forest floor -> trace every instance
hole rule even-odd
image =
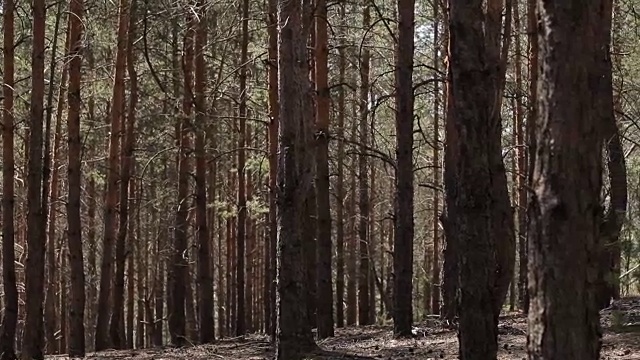
[[[356,360],[378,359],[391,360],[400,359],[404,360],[457,359],[457,338],[455,330],[447,327],[438,320],[430,319],[414,326],[415,338],[403,340],[393,339],[391,326],[371,326],[337,329],[335,338],[319,341],[319,349],[317,353],[309,355],[306,359],[329,360],[347,359]],[[240,338],[224,339],[210,345],[196,346],[178,349],[172,348],[164,348],[100,352],[89,354],[88,359],[120,360],[124,359],[141,360],[160,360],[183,359],[195,360],[216,359],[243,360],[264,360],[273,358],[273,349],[265,336],[251,335]],[[640,360],[640,298],[629,298],[616,303],[601,314],[604,334],[601,359],[611,359]],[[499,350],[498,359],[511,360],[526,359],[526,317],[516,313],[509,313],[501,317],[499,328]],[[55,359],[64,359],[58,355]]]

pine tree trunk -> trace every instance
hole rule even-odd
[[[611,124],[604,116],[604,101],[599,90],[593,88],[593,79],[598,73],[601,52],[607,47],[607,31],[601,25],[600,19],[607,14],[606,0],[587,3],[577,0],[563,2],[563,7],[551,0],[538,0],[537,6],[540,52],[540,77],[537,84],[538,114],[536,121],[537,154],[533,176],[533,190],[529,216],[529,285],[531,300],[529,315],[529,331],[528,346],[530,359],[598,359],[601,345],[596,293],[592,275],[597,272],[597,264],[592,260],[597,257],[601,215],[602,157],[603,133]]]
[[[119,168],[118,164],[120,149],[120,140],[121,124],[125,109],[125,87],[124,80],[126,68],[127,38],[129,23],[129,5],[127,0],[120,0],[119,9],[118,42],[115,66],[115,77],[113,89],[111,109],[111,123],[109,145],[107,181],[107,192],[105,200],[104,226],[103,245],[99,297],[95,341],[95,347],[96,351],[104,350],[110,346],[109,317],[113,262],[113,249],[116,238],[116,224],[119,183]]]
[[[360,59],[360,95],[359,93],[360,119],[359,127],[360,133],[360,145],[358,159],[358,203],[359,211],[358,234],[359,261],[358,293],[358,323],[361,325],[367,325],[371,324],[369,304],[369,278],[370,274],[369,255],[369,241],[368,236],[369,224],[369,193],[368,164],[366,150],[369,143],[369,135],[370,129],[368,124],[369,114],[368,108],[369,102],[370,51],[366,46],[362,50],[362,55]],[[363,0],[363,28],[368,29],[370,25],[370,5],[369,0]]]
[[[81,184],[82,176],[81,167],[82,141],[80,132],[81,90],[83,39],[83,19],[84,11],[83,0],[72,0],[70,4],[70,27],[69,34],[71,60],[69,66],[69,85],[68,98],[69,104],[67,129],[68,127],[68,183],[69,193],[67,206],[69,262],[70,266],[70,287],[71,285],[69,308],[69,357],[83,357],[85,353],[85,329],[84,325],[85,299],[85,283],[81,217]],[[66,302],[60,305],[66,307]]]
[[[26,297],[25,302],[26,314],[21,359],[43,358],[44,333],[43,324],[44,279],[45,251],[46,247],[45,236],[44,210],[42,206],[43,141],[44,89],[45,85],[44,74],[46,11],[46,5],[44,0],[34,0],[32,8],[33,12],[31,78],[32,82],[31,87],[28,148],[29,157],[27,163],[27,220],[26,237],[28,249],[25,270],[26,281],[25,288]]]
[[[278,22],[279,26],[278,49],[278,97],[280,101],[280,121],[277,185],[278,262],[277,297],[277,317],[276,358],[280,360],[299,359],[303,353],[316,348],[307,316],[305,280],[306,268],[303,248],[305,245],[303,221],[309,195],[313,190],[312,184],[313,180],[310,123],[304,103],[310,90],[307,78],[307,66],[305,52],[306,35],[303,31],[303,14],[300,2],[284,0],[278,0]]]
[[[397,0],[399,18],[398,29],[398,41],[396,49],[396,68],[395,72],[396,96],[396,161],[397,165],[395,180],[395,232],[393,257],[394,261],[394,310],[393,314],[394,322],[394,336],[399,337],[410,337],[412,333],[413,308],[412,310],[413,278],[414,204],[413,143],[413,116],[414,110],[413,83],[412,79],[413,69],[414,39],[414,0]]]
[[[14,148],[14,65],[15,58],[14,45],[14,17],[15,5],[14,0],[4,0],[2,4],[3,12],[3,38],[4,42],[3,51],[3,84],[2,139],[2,233],[2,274],[4,294],[4,304],[2,322],[2,329],[0,335],[0,351],[2,360],[14,360],[16,357],[14,344],[18,319],[18,294],[16,281],[15,258],[15,231],[14,216],[15,202],[14,181],[15,171]]]

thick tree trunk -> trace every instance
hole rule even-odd
[[[448,238],[458,250],[457,260],[459,283],[457,301],[460,319],[459,337],[460,359],[495,359],[497,355],[497,326],[499,313],[508,289],[513,266],[513,220],[510,207],[505,170],[501,150],[501,120],[499,115],[502,93],[504,66],[500,50],[501,8],[499,2],[489,1],[485,14],[482,0],[470,1],[451,1],[449,22],[450,40],[450,69],[449,73],[450,97],[448,102],[447,147],[445,151],[446,204],[447,208],[446,229]],[[502,51],[509,46],[506,40]],[[510,25],[507,18],[506,29]]]
[[[599,20],[604,10],[603,1],[586,3],[579,0],[566,1],[560,6],[556,1],[537,0],[540,53],[540,77],[537,84],[538,114],[536,121],[537,151],[533,176],[533,191],[529,215],[529,288],[531,292],[528,347],[530,359],[598,359],[601,344],[594,278],[597,269],[598,239],[600,227],[600,203],[603,132],[610,124],[601,117],[603,100],[599,91],[594,91],[593,84],[602,48],[607,46]]]
[[[306,36],[303,32],[303,23],[302,10],[300,2],[284,0],[278,0],[278,63],[279,71],[278,76],[280,108],[280,121],[277,187],[278,259],[277,278],[277,317],[276,358],[280,360],[301,359],[304,353],[316,348],[308,321],[305,298],[306,294],[305,284],[306,270],[303,248],[306,241],[303,237],[305,206],[312,188],[313,176],[310,125],[304,103],[310,90],[307,78],[307,68],[305,52],[305,42]]]
[[[26,236],[28,249],[25,270],[26,281],[25,288],[26,297],[25,302],[26,313],[21,359],[38,359],[43,358],[44,333],[43,324],[44,279],[45,251],[46,247],[45,234],[44,211],[42,207],[43,139],[44,91],[45,84],[44,75],[46,12],[46,5],[44,0],[34,0],[32,9],[33,13],[31,78],[32,82],[31,88],[28,148],[27,197],[27,223]]]
[[[119,9],[118,42],[115,66],[115,76],[112,96],[111,113],[111,122],[109,146],[107,182],[107,191],[105,199],[104,228],[103,245],[99,297],[95,341],[95,347],[97,351],[104,350],[110,346],[109,327],[109,314],[111,290],[113,261],[113,249],[116,238],[116,207],[118,202],[119,174],[118,159],[120,151],[120,136],[122,119],[125,109],[125,87],[124,80],[126,68],[127,37],[129,24],[129,5],[127,0],[120,0]]]
[[[412,323],[413,317],[412,302],[414,219],[413,130],[414,101],[412,76],[413,72],[414,38],[414,0],[398,0],[397,4],[399,17],[395,76],[396,92],[396,160],[397,164],[395,180],[395,233],[393,253],[394,273],[394,336],[407,337],[412,336]]]

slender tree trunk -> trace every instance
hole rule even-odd
[[[336,323],[337,327],[344,327],[344,306],[345,284],[345,271],[344,216],[345,197],[344,180],[344,163],[345,143],[344,139],[345,133],[344,129],[345,111],[345,73],[346,65],[345,46],[342,42],[338,47],[339,57],[339,76],[338,83],[341,84],[338,90],[338,101],[337,105],[338,117],[338,130],[337,138],[338,144],[336,190],[336,252],[337,256],[336,263]],[[345,14],[345,8],[343,3],[340,7],[340,15],[344,20]]]
[[[398,0],[397,4],[399,17],[395,75],[396,93],[396,161],[397,165],[395,180],[395,232],[393,257],[394,261],[394,310],[393,314],[394,322],[394,336],[399,337],[408,337],[412,335],[412,325],[413,315],[412,302],[414,219],[413,150],[413,108],[414,104],[412,75],[413,71],[414,39],[414,0]]]
[[[195,108],[196,112],[195,141],[196,169],[196,223],[198,247],[198,275],[199,297],[198,301],[200,330],[199,335],[199,341],[204,344],[212,342],[214,338],[214,324],[213,312],[214,308],[213,287],[213,278],[211,268],[211,242],[207,220],[206,166],[205,141],[205,130],[207,118],[206,111],[205,94],[206,72],[205,53],[207,38],[207,20],[204,8],[204,3],[200,2],[198,7],[200,13],[196,31],[195,46],[196,50],[195,67]]]
[[[85,283],[81,217],[81,181],[82,177],[81,164],[82,143],[80,134],[81,88],[83,41],[84,26],[83,22],[84,8],[83,0],[72,0],[70,4],[70,25],[69,36],[71,60],[69,66],[69,83],[68,100],[69,104],[67,130],[68,128],[68,183],[69,193],[67,206],[68,232],[68,241],[71,291],[69,307],[69,357],[83,357],[85,353],[85,329],[84,325],[85,299]]]
[[[194,55],[194,40],[195,32],[193,15],[189,14],[187,18],[187,33],[184,39],[184,52],[182,61],[184,76],[184,90],[181,119],[179,119],[178,128],[179,153],[178,164],[178,207],[175,218],[175,225],[173,251],[170,281],[171,310],[169,312],[169,331],[171,335],[171,343],[175,346],[182,346],[186,344],[187,316],[187,293],[190,289],[190,285],[188,263],[186,259],[188,255],[188,241],[187,237],[188,227],[188,213],[189,201],[188,197],[189,185],[189,173],[190,169],[189,152],[191,147],[190,132],[190,122],[193,94],[193,85],[192,70]]]
[[[551,0],[538,0],[537,5],[540,53],[540,77],[537,84],[538,114],[536,125],[537,155],[533,177],[533,191],[529,215],[529,287],[531,296],[528,346],[530,359],[598,359],[601,345],[598,313],[593,275],[597,272],[598,239],[601,219],[600,204],[603,134],[610,122],[604,118],[602,93],[593,88],[593,77],[598,74],[603,48],[608,45],[600,19],[607,11],[606,0],[587,3],[577,0],[564,2],[562,6]]]
[[[276,180],[277,176],[278,154],[279,111],[278,92],[278,36],[276,0],[268,0],[268,33],[269,43],[268,54],[269,58],[268,77],[268,94],[269,116],[268,136],[269,148],[269,232],[267,256],[265,263],[266,268],[265,299],[265,320],[267,332],[275,341],[276,331],[276,255],[277,231]]]
[[[369,143],[369,128],[368,123],[369,113],[368,109],[369,103],[370,50],[365,46],[362,50],[362,55],[360,59],[360,97],[359,101],[360,109],[360,120],[359,127],[361,144],[358,157],[358,190],[359,222],[358,226],[359,248],[359,256],[360,260],[359,267],[358,290],[358,321],[360,325],[367,325],[371,324],[369,304],[369,278],[370,274],[369,243],[368,235],[369,225],[369,189],[368,168],[366,150]],[[369,0],[363,0],[363,28],[368,29],[370,25],[370,5]]]
[[[128,111],[126,115],[121,115],[121,130],[125,132],[120,155],[120,181],[119,204],[119,219],[115,253],[116,267],[113,294],[113,309],[110,321],[110,331],[111,342],[116,349],[125,348],[125,330],[120,324],[124,322],[125,270],[128,255],[126,242],[129,222],[129,189],[131,178],[132,160],[135,143],[134,137],[137,96],[137,76],[135,70],[135,54],[134,43],[136,35],[136,0],[131,0],[129,11],[129,21],[127,37],[126,58],[127,71],[130,79],[130,95]]]
[[[440,157],[440,82],[434,81],[434,88],[433,133],[433,211],[432,225],[433,243],[431,277],[432,275],[431,284],[431,311],[438,314],[440,313],[441,278],[440,277],[440,255],[441,248],[440,219],[441,173],[442,171]],[[437,44],[440,40],[439,32],[440,30],[440,23],[439,14],[440,6],[439,2],[434,2],[433,8],[434,14],[434,43]],[[434,48],[434,67],[437,72],[440,68],[440,53],[443,49],[438,46]]]
[[[317,233],[318,254],[317,273],[318,286],[317,291],[317,338],[325,338],[334,336],[333,308],[332,265],[332,251],[329,176],[328,154],[329,136],[330,94],[328,84],[328,61],[327,6],[325,0],[317,0],[316,4],[315,59],[315,71],[317,99],[316,104],[316,171]]]
[[[358,242],[356,228],[356,173],[357,161],[356,156],[352,156],[351,162],[350,181],[350,188],[348,200],[349,204],[348,210],[349,220],[348,229],[349,239],[347,247],[347,294],[346,325],[355,325],[357,320],[357,274],[356,269]],[[353,101],[351,111],[352,121],[350,141],[352,145],[355,143],[358,122],[355,101]]]
[[[239,83],[240,81],[240,100],[238,116],[239,117],[238,156],[238,203],[236,260],[237,262],[236,283],[237,301],[235,331],[237,336],[245,334],[245,305],[244,301],[245,295],[245,252],[247,213],[245,171],[246,151],[245,153],[246,139],[247,97],[247,68],[249,33],[248,34],[249,6],[249,0],[243,0],[242,5],[242,34]]]
[[[95,341],[95,347],[96,351],[104,350],[110,346],[109,328],[109,307],[110,303],[113,261],[113,249],[116,238],[116,208],[118,200],[119,180],[119,173],[118,160],[120,152],[120,136],[122,119],[125,115],[125,90],[124,77],[126,69],[127,37],[129,29],[129,4],[127,0],[120,0],[119,8],[118,43],[116,55],[115,70],[111,109],[111,121],[109,145],[107,181],[107,192],[105,198],[104,230],[100,285]]]
[[[277,313],[276,358],[280,360],[301,359],[304,353],[315,348],[306,310],[305,268],[304,253],[303,222],[307,200],[311,191],[313,180],[310,125],[310,119],[304,105],[309,89],[305,51],[305,43],[306,35],[303,31],[303,13],[300,2],[284,0],[278,0],[278,69],[278,97],[280,101],[278,170],[277,175],[277,222],[278,226]]]
[[[46,17],[46,5],[44,0],[34,0],[32,9],[33,15],[32,42],[33,40],[31,78],[32,82],[30,103],[28,164],[27,181],[27,224],[26,235],[28,248],[25,269],[26,280],[25,289],[26,297],[25,302],[26,314],[21,359],[43,359],[44,332],[43,323],[44,278],[45,253],[46,245],[45,236],[44,210],[42,206],[43,148],[44,82],[45,39]]]
[[[4,29],[3,40],[3,83],[2,140],[2,175],[3,179],[2,192],[2,274],[4,294],[4,303],[2,323],[2,329],[0,335],[0,350],[2,360],[12,360],[16,358],[14,345],[18,318],[18,297],[15,266],[15,235],[14,214],[15,204],[14,181],[15,171],[14,148],[14,64],[15,59],[14,44],[14,17],[15,5],[14,0],[4,0],[2,4],[3,8],[3,24]]]

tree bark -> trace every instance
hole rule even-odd
[[[412,333],[413,308],[412,310],[413,280],[414,201],[413,144],[413,120],[414,108],[413,83],[412,79],[413,71],[414,39],[414,0],[398,0],[397,4],[399,17],[395,75],[396,93],[396,162],[395,191],[395,232],[393,253],[394,265],[394,309],[393,313],[394,323],[394,336],[399,337],[410,337]]]
[[[0,338],[1,360],[14,360],[16,357],[14,344],[18,319],[18,296],[15,266],[15,229],[14,218],[15,202],[14,181],[15,171],[14,148],[14,88],[15,84],[14,77],[15,68],[14,33],[14,20],[15,4],[14,0],[4,0],[2,4],[3,8],[3,22],[4,26],[3,42],[3,84],[2,139],[2,193],[2,274],[4,294],[4,308]]]
[[[119,21],[117,39],[117,46],[115,66],[115,76],[112,96],[107,181],[107,192],[105,198],[104,229],[99,298],[95,340],[95,351],[104,350],[110,346],[109,325],[109,310],[111,291],[113,260],[113,249],[116,238],[116,208],[118,200],[119,180],[119,174],[118,159],[120,151],[120,145],[121,119],[124,115],[125,107],[125,87],[124,80],[126,68],[127,37],[129,24],[129,4],[127,0],[120,0],[119,9]]]
[[[537,7],[539,29],[538,36],[541,64],[537,86],[538,112],[535,125],[537,148],[533,178],[533,190],[529,214],[529,285],[531,300],[529,312],[529,331],[528,346],[530,359],[599,359],[600,345],[599,315],[596,307],[594,276],[597,272],[598,237],[600,228],[600,203],[603,132],[609,124],[601,116],[601,94],[592,88],[601,46],[606,46],[599,20],[603,10],[603,1],[587,3],[577,0],[560,3],[548,0],[538,0]]]
[[[312,153],[310,127],[310,119],[304,105],[310,89],[307,77],[307,66],[305,52],[306,35],[303,31],[303,15],[300,1],[278,0],[278,96],[280,103],[279,145],[277,183],[278,262],[277,267],[277,317],[276,358],[280,360],[301,359],[304,353],[316,348],[307,317],[305,279],[306,270],[303,247],[306,241],[303,237],[305,206],[309,194],[313,189]]]
[[[43,140],[44,91],[45,84],[44,77],[45,43],[46,13],[46,5],[44,0],[34,0],[32,9],[33,13],[31,79],[30,116],[29,120],[27,190],[27,222],[26,237],[28,249],[25,270],[26,283],[25,288],[26,297],[25,302],[26,313],[21,358],[26,359],[43,359],[43,349],[44,336],[43,325],[44,273],[46,241],[45,236],[44,210],[42,206]]]
[[[459,281],[457,300],[460,318],[459,339],[461,359],[495,359],[497,355],[497,327],[500,310],[508,289],[513,266],[513,224],[504,165],[502,158],[501,135],[502,131],[500,113],[504,71],[500,49],[501,5],[494,1],[488,2],[485,14],[482,0],[454,1],[450,3],[449,23],[450,51],[449,92],[445,156],[445,179],[447,216],[445,226],[448,238],[457,249],[457,270]],[[509,44],[505,41],[504,50]]]

